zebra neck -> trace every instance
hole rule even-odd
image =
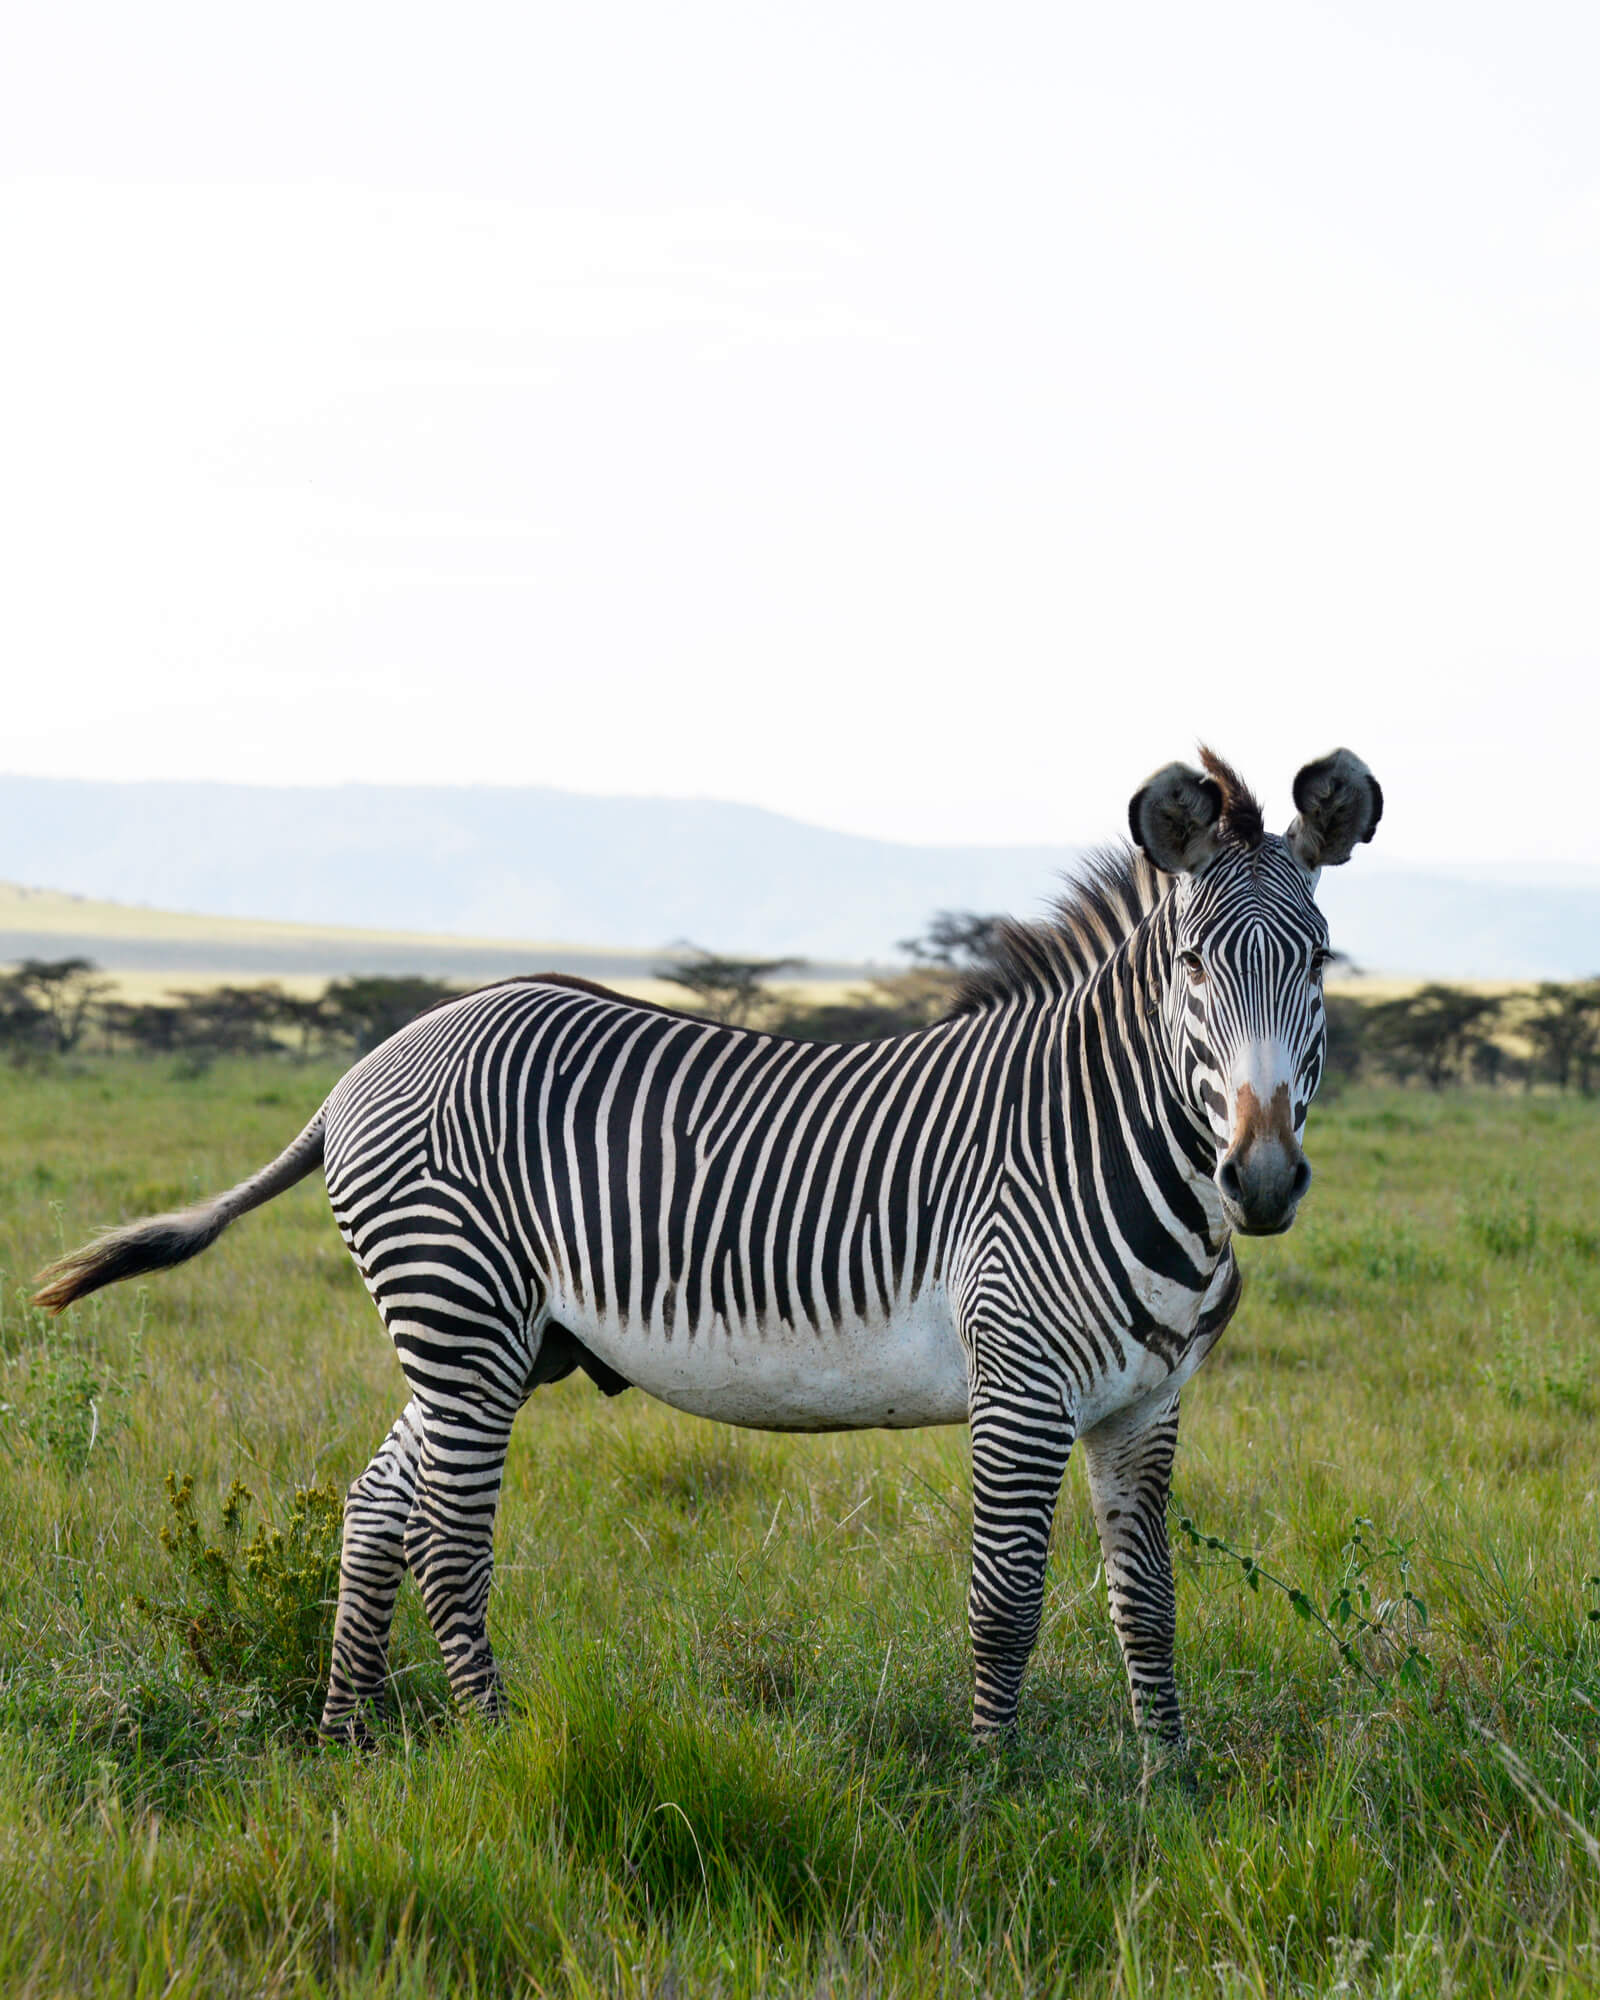
[[[1209,1125],[1185,1092],[1174,1058],[1164,1005],[1174,965],[1172,930],[1159,909],[1079,988],[1057,1001],[1052,1024],[1047,1111],[1037,1126],[1037,1150],[1044,1175],[1060,1187],[1081,1179],[1089,1163],[1118,1219],[1155,1254],[1153,1239],[1176,1223],[1190,1246],[1208,1245],[1202,1263],[1220,1259],[1229,1240],[1213,1187],[1218,1154]]]

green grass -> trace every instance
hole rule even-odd
[[[0,1155],[0,1992],[151,1994],[1586,1994],[1600,1992],[1600,1593],[1600,1309],[1600,1109],[1542,1098],[1353,1093],[1313,1114],[1314,1191],[1289,1238],[1245,1247],[1251,1281],[1237,1322],[1188,1395],[1177,1495],[1195,1521],[1326,1607],[1342,1581],[1351,1520],[1372,1518],[1371,1612],[1404,1629],[1384,1600],[1409,1586],[1428,1606],[1421,1683],[1394,1678],[1399,1639],[1363,1642],[1366,1678],[1276,1589],[1253,1590],[1226,1552],[1181,1544],[1179,1670],[1196,1750],[1191,1784],[1141,1774],[1080,1471],[1069,1474],[1018,1742],[997,1756],[968,1745],[969,1662],[963,1626],[968,1481],[961,1432],[790,1440],[716,1430],[630,1396],[607,1404],[579,1379],[539,1393],[519,1424],[508,1472],[492,1623],[518,1712],[499,1733],[457,1724],[410,1586],[396,1634],[402,1714],[378,1756],[316,1751],[273,1618],[297,1619],[317,1563],[297,1550],[296,1490],[344,1487],[404,1400],[400,1374],[313,1183],[245,1221],[193,1266],[88,1303],[52,1332],[17,1299],[30,1272],[95,1226],[228,1184],[275,1153],[332,1075],[225,1064],[197,1080],[131,1063],[5,1079]],[[254,1495],[217,1623],[190,1630],[210,1586],[176,1545],[166,1474],[192,1475],[197,1547],[215,1537],[233,1480]],[[250,1573],[247,1545],[265,1516],[290,1535]]]

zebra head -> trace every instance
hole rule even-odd
[[[1289,1228],[1312,1175],[1300,1143],[1305,1117],[1321,1077],[1326,1035],[1321,973],[1330,954],[1328,927],[1313,897],[1320,869],[1347,861],[1357,844],[1371,839],[1382,812],[1382,791],[1362,760],[1342,748],[1302,768],[1293,785],[1297,815],[1283,836],[1266,834],[1259,805],[1228,765],[1202,749],[1203,771],[1175,762],[1153,775],[1129,803],[1132,836],[1156,867],[1176,877],[1167,953],[1160,962],[1173,1063],[1183,1097],[1218,1149],[1215,1180],[1229,1226],[1246,1234],[1274,1234]]]

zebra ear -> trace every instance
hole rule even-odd
[[[1154,773],[1129,802],[1129,823],[1133,840],[1159,870],[1172,874],[1195,872],[1214,857],[1220,844],[1218,826],[1223,806],[1222,787],[1202,772],[1177,761]]]
[[[1347,862],[1357,845],[1371,840],[1383,812],[1382,790],[1365,763],[1345,748],[1304,766],[1294,779],[1293,796],[1298,813],[1284,835],[1292,852],[1308,871]]]

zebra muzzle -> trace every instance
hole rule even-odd
[[[1239,1233],[1255,1235],[1279,1234],[1291,1227],[1299,1203],[1311,1183],[1311,1170],[1294,1132],[1288,1085],[1279,1084],[1265,1105],[1248,1083],[1237,1090],[1232,1144],[1218,1166],[1215,1178],[1230,1226]]]

